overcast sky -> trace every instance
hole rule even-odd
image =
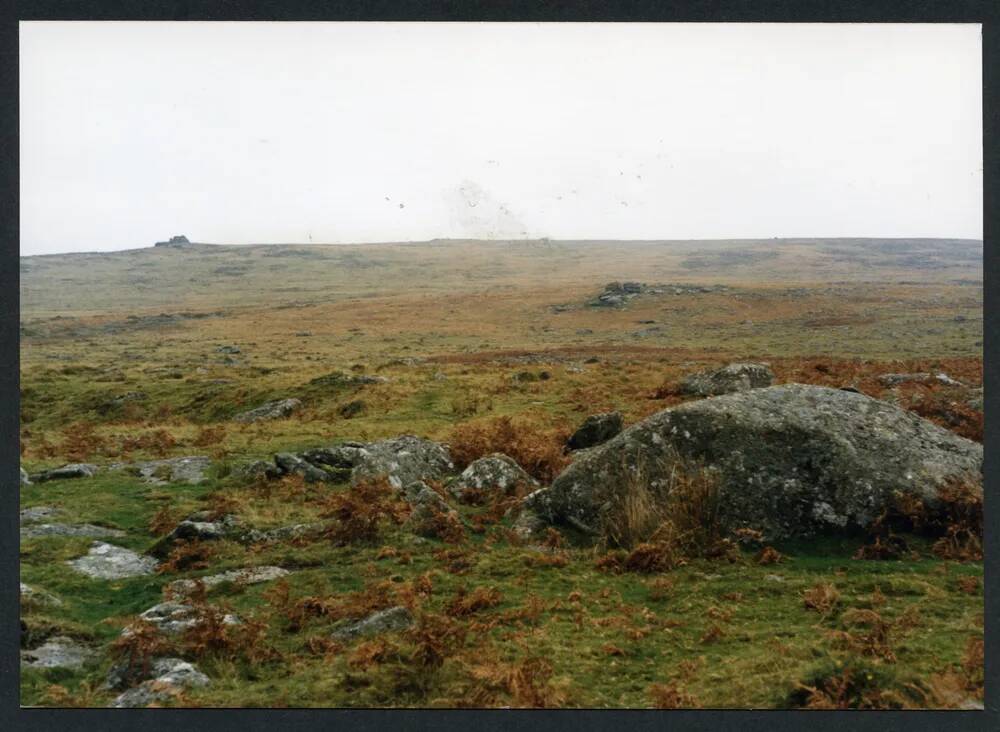
[[[36,22],[20,24],[21,254],[135,248],[181,233],[196,241],[226,243],[403,241],[440,237],[661,239],[795,236],[982,237],[981,31],[978,25],[138,23]]]

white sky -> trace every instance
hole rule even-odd
[[[203,243],[420,241],[436,237],[669,239],[792,236],[930,236],[982,238],[981,30],[979,25],[190,23],[27,22],[20,25],[21,254],[134,248],[180,233]]]

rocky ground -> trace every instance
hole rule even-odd
[[[139,314],[112,327],[93,311],[42,321],[38,292],[31,296],[22,363],[21,583],[22,704],[49,706],[376,706],[974,708],[982,705],[982,381],[975,310],[982,289],[973,284],[927,284],[930,268],[912,274],[924,284],[886,286],[904,305],[868,302],[871,320],[851,301],[815,285],[680,281],[664,270],[648,283],[625,277],[541,295],[523,288],[471,298],[456,287],[442,295],[387,292],[355,302],[354,325],[330,335],[333,309],[284,322],[283,309],[227,312],[203,292],[184,318]],[[801,351],[820,330],[830,347],[822,354]],[[456,319],[429,325],[427,318],[450,308]],[[875,333],[867,357],[849,349]],[[422,320],[407,315],[418,300],[426,305]],[[898,337],[923,326],[923,341]],[[683,330],[684,345],[664,343]],[[61,306],[49,298],[46,319]]]

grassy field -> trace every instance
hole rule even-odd
[[[671,389],[687,373],[737,360],[766,360],[780,382],[849,386],[895,402],[972,439],[982,440],[982,412],[967,405],[970,389],[913,383],[889,390],[876,377],[891,372],[944,372],[974,389],[982,384],[982,244],[959,240],[778,240],[714,242],[441,242],[352,246],[209,246],[21,258],[21,463],[29,472],[77,461],[98,462],[208,454],[214,463],[206,484],[150,486],[121,473],[21,487],[21,507],[55,506],[73,519],[124,530],[115,543],[143,552],[176,522],[197,509],[232,513],[260,529],[322,519],[348,488],[283,479],[264,486],[237,481],[231,467],[275,452],[413,433],[470,450],[470,433],[494,434],[505,417],[519,437],[509,452],[540,477],[558,468],[560,441],[589,414],[617,408],[629,424],[683,400]],[[206,608],[230,607],[245,621],[243,629],[169,649],[192,660],[213,682],[164,703],[206,706],[954,707],[982,697],[982,562],[941,558],[924,538],[910,537],[906,556],[883,562],[852,558],[870,538],[859,536],[777,546],[780,562],[752,547],[726,559],[694,559],[667,573],[614,572],[601,549],[553,536],[548,547],[522,545],[497,506],[457,506],[466,528],[454,543],[415,538],[387,517],[372,540],[340,546],[326,539],[245,545],[226,540],[193,547],[189,563],[168,563],[160,574],[119,581],[92,580],[75,573],[63,561],[85,554],[90,539],[58,537],[21,539],[21,581],[59,596],[61,607],[23,606],[24,645],[62,634],[89,642],[101,653],[80,671],[23,669],[21,701],[26,705],[106,705],[117,693],[100,688],[113,657],[109,646],[135,615],[158,602],[168,582],[246,566],[277,565],[294,571],[282,581],[248,587],[221,584],[202,598]],[[410,605],[420,621],[413,631],[349,643],[331,641],[331,631],[349,618],[395,604]],[[230,421],[240,411],[286,396],[300,398],[304,407],[290,418],[253,424]],[[617,309],[587,305],[614,279],[661,286]],[[385,382],[362,384],[329,374],[381,376]]]

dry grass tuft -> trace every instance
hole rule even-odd
[[[813,588],[803,591],[803,598],[804,606],[808,609],[814,610],[825,616],[831,612],[840,600],[840,594],[831,583],[818,583]]]
[[[527,473],[544,483],[550,483],[569,462],[562,450],[569,435],[568,430],[548,428],[527,417],[513,418],[509,415],[461,424],[455,427],[448,440],[451,454],[457,466],[462,469],[477,459],[493,453],[503,453],[515,460]]]
[[[662,684],[654,683],[648,688],[648,694],[652,701],[653,708],[661,709],[701,708],[700,704],[696,697],[688,693],[681,687],[675,683]]]
[[[464,617],[475,613],[481,610],[494,607],[502,603],[502,594],[494,588],[488,587],[478,587],[470,592],[464,586],[459,588],[455,596],[447,606],[446,612],[453,617]]]

